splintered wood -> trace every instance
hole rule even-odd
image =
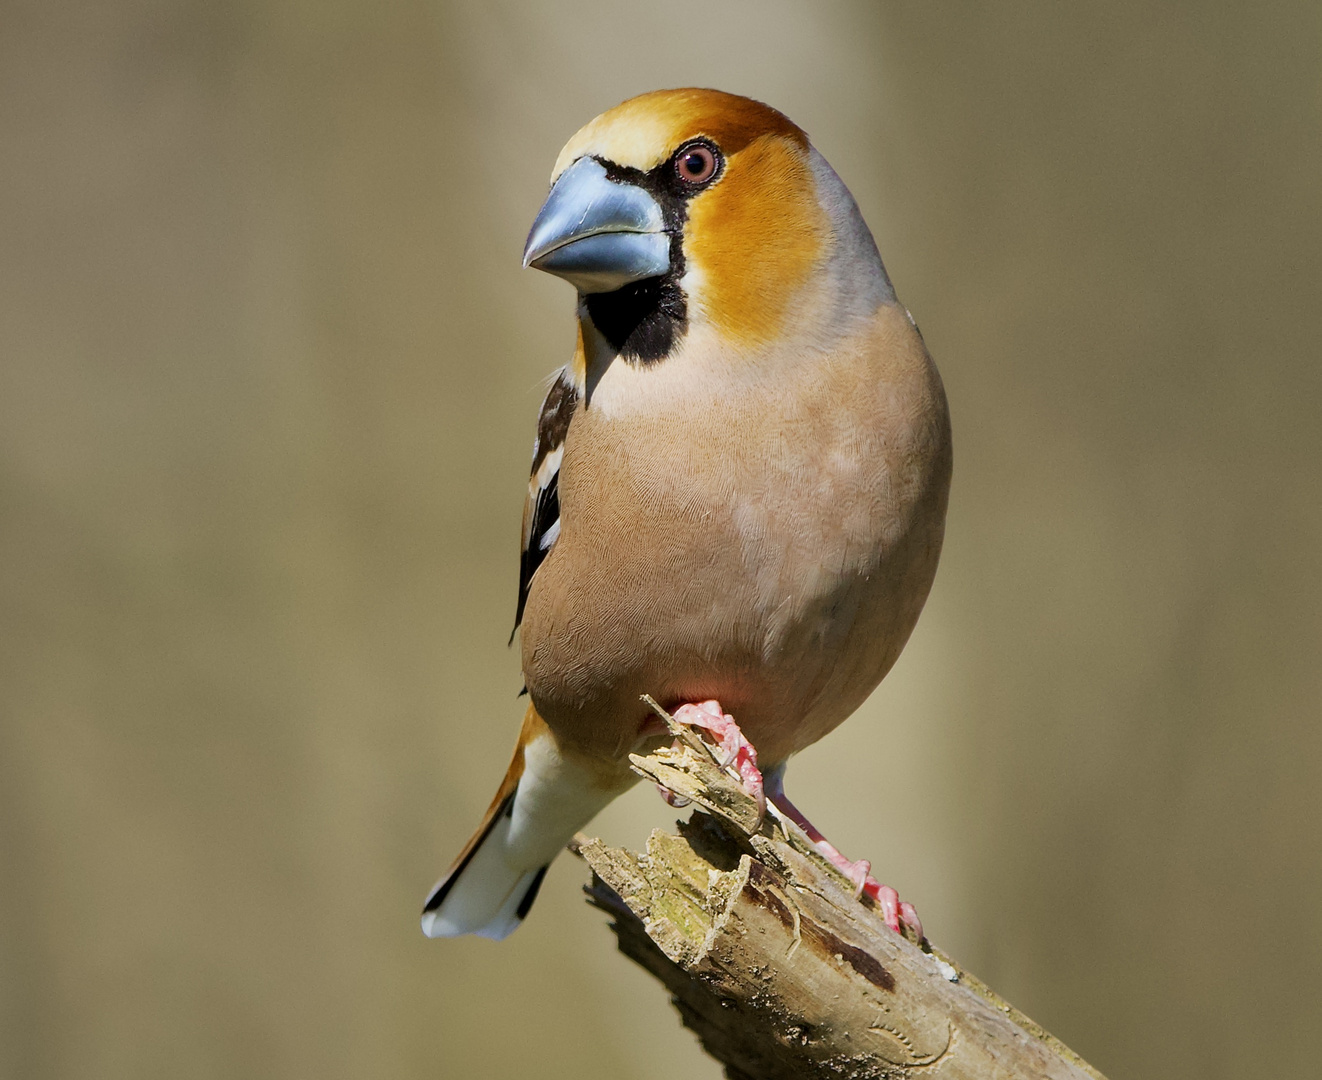
[[[967,1080],[1102,1080],[1102,1075],[929,944],[889,931],[870,899],[855,899],[851,884],[815,850],[801,829],[771,811],[759,822],[758,807],[705,742],[650,702],[669,724],[677,744],[631,760],[636,771],[701,808],[673,834],[654,830],[641,855],[580,836],[572,847],[594,870],[588,898],[611,915],[620,949],[666,985],[683,1019],[733,1080],[794,1080],[849,1077],[870,1080],[918,1075]]]

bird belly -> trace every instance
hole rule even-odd
[[[575,567],[606,565],[599,552],[578,554],[568,546],[543,566],[545,596],[562,595],[555,612],[531,600],[524,628],[525,674],[533,701],[559,738],[594,756],[618,759],[635,747],[651,716],[639,697],[647,693],[668,707],[715,698],[734,715],[767,763],[774,763],[820,738],[856,708],[890,668],[914,625],[936,561],[932,543],[911,537],[872,551],[872,559],[805,560],[799,551],[771,550],[765,542],[751,543],[713,515],[697,525],[677,516],[654,527],[671,529],[675,540],[658,559],[616,559],[609,578],[581,578]]]

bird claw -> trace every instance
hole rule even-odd
[[[904,934],[903,926],[912,931],[919,943],[924,939],[922,923],[913,904],[907,901],[900,901],[897,891],[892,887],[883,885],[867,874],[855,897],[868,894],[877,904],[883,919],[888,927],[898,933]]]
[[[901,922],[913,932],[918,942],[922,943],[925,939],[922,923],[913,904],[907,901],[901,901],[899,907],[898,914]]]
[[[869,860],[858,860],[851,863],[846,862],[841,868],[849,879],[854,883],[854,897],[857,900],[861,898],[870,879],[870,873],[871,865]]]
[[[659,783],[656,783],[655,786],[659,794],[667,804],[674,808],[684,808],[691,804],[692,800],[684,796],[677,794]]]
[[[707,732],[713,738],[707,741],[720,751],[719,756],[713,755],[722,768],[732,771],[738,778],[743,788],[756,801],[759,821],[765,816],[766,806],[765,784],[757,763],[757,753],[753,744],[746,739],[732,716],[724,712],[718,701],[709,700],[699,703],[681,705],[673,714],[674,721],[687,727]]]

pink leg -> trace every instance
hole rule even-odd
[[[907,901],[901,902],[895,889],[881,884],[870,876],[870,862],[866,860],[852,861],[843,856],[787,797],[783,788],[783,769],[778,769],[767,776],[767,797],[774,806],[801,828],[817,848],[854,883],[856,898],[866,893],[876,901],[888,926],[899,933],[901,922],[914,931],[920,942],[924,937],[921,922],[913,905]]]

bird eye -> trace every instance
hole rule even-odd
[[[682,148],[675,155],[675,169],[680,179],[688,184],[694,185],[703,184],[712,179],[718,170],[720,162],[717,152],[713,148],[701,143],[695,143]]]

